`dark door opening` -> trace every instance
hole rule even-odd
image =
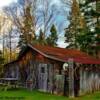
[[[78,68],[74,74],[74,93],[75,97],[79,96],[80,84],[80,75],[79,70]]]

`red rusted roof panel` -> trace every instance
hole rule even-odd
[[[47,55],[61,60],[62,61],[66,62],[69,58],[73,58],[74,61],[78,63],[87,64],[100,64],[100,59],[95,59],[94,57],[90,56],[85,53],[78,50],[72,49],[68,49],[56,47],[45,46],[37,45],[33,45],[32,47]]]

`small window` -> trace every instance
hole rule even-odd
[[[45,68],[43,67],[41,67],[41,73],[45,73]]]

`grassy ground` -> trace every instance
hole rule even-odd
[[[99,92],[89,95],[78,97],[79,98],[69,99],[68,97],[60,96],[53,95],[45,93],[43,93],[36,91],[32,91],[32,92],[27,90],[21,89],[19,90],[12,90],[4,91],[0,91],[0,100],[100,100],[100,92]]]

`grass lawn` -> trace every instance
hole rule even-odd
[[[32,91],[32,92],[27,90],[21,89],[19,90],[12,90],[4,91],[0,91],[0,100],[100,100],[100,92],[95,93],[90,95],[83,96],[73,99],[69,99],[68,97],[60,96],[53,95],[45,93],[43,93],[36,91]]]

